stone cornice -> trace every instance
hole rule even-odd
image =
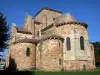
[[[18,31],[16,32],[27,34],[32,34],[32,33],[25,29],[21,28],[16,30]]]
[[[34,23],[37,24],[43,24],[40,22],[35,20]]]
[[[87,24],[83,22],[73,21],[68,21],[70,22],[65,22],[54,25],[57,27],[68,24],[76,24],[84,26],[86,28],[89,26]],[[51,24],[47,26],[41,30],[42,32],[49,29],[49,28],[53,27],[53,24]]]
[[[63,41],[65,39],[60,36],[56,35],[50,35],[52,36],[48,36],[44,38],[40,39],[21,39],[13,42],[12,44],[21,43],[29,43],[36,44],[40,42],[42,42],[48,39],[58,39]]]
[[[63,41],[65,39],[60,36],[53,34],[54,35],[48,36],[46,37],[41,39],[40,42],[42,42],[48,39],[58,39]]]
[[[13,44],[20,43],[32,43],[36,44],[40,41],[39,40],[33,39],[21,39],[19,40],[18,40],[14,42],[13,43]]]
[[[67,24],[78,24],[84,26],[86,28],[89,26],[87,24],[83,22],[73,21],[68,21],[70,22],[66,22],[60,23],[56,25],[57,27],[60,26]]]

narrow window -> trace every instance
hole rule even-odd
[[[39,31],[37,31],[37,36],[39,36]]]
[[[67,49],[67,50],[71,50],[70,38],[69,37],[66,39]]]
[[[82,35],[80,38],[80,46],[81,50],[84,50],[84,39]]]
[[[59,47],[60,49],[60,41],[58,41]]]
[[[30,56],[30,48],[27,48],[26,51],[26,56]]]
[[[59,59],[59,65],[61,65],[61,59]]]
[[[55,18],[52,19],[55,20]]]

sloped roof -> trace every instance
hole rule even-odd
[[[39,42],[39,40],[37,39],[22,39],[18,40],[12,43],[24,43],[22,42],[31,43],[35,43],[35,44]]]
[[[51,35],[41,39],[40,41],[45,41],[47,39],[51,39],[49,38],[53,39],[52,38],[63,40],[65,39],[63,38],[62,37],[55,34],[54,34],[52,35]]]
[[[58,26],[56,27],[68,24],[78,24],[84,26],[86,29],[88,26],[86,23],[77,21],[69,21],[67,22],[63,22],[55,25]]]
[[[60,16],[55,19],[54,23],[57,24],[64,22],[72,21],[76,21],[72,15],[69,13],[69,12],[65,14]]]
[[[17,32],[29,34],[33,34],[30,32],[26,29],[23,28],[19,28],[18,27]]]
[[[56,10],[45,7],[43,8],[41,8],[40,11],[37,12],[35,16],[36,17],[41,11],[45,9],[46,10],[48,10],[53,11],[59,13],[63,13],[60,11]]]

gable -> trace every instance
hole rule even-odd
[[[35,17],[35,21],[36,20],[40,22],[45,26],[46,25],[51,25],[49,24],[53,23],[53,18],[60,16],[62,14],[60,12],[55,10],[49,9],[41,9]]]
[[[47,9],[46,7],[41,9],[36,13],[35,17],[40,14],[43,10],[47,10],[58,13],[63,13],[60,11],[48,8]]]

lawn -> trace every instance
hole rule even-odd
[[[70,72],[72,71],[68,72],[49,72],[35,71],[16,71],[12,72],[4,71],[0,71],[0,75],[4,75],[4,73],[10,73],[14,75],[100,75],[100,67],[96,68],[95,70],[87,71],[76,71]]]

